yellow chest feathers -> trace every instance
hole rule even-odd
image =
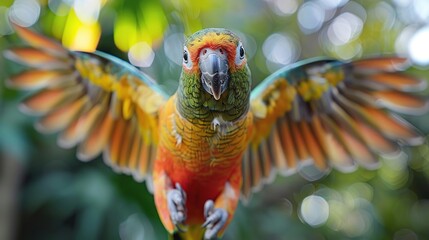
[[[247,147],[251,132],[250,126],[252,122],[252,118],[251,114],[246,115],[234,122],[230,122],[223,120],[221,116],[214,117],[211,122],[207,122],[191,123],[181,116],[176,110],[165,112],[164,120],[166,121],[161,127],[160,131],[161,135],[160,144],[171,152],[175,156],[177,160],[192,168],[193,164],[195,168],[211,166],[222,167],[227,167],[241,160],[241,155]]]

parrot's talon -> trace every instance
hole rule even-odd
[[[182,188],[181,187],[179,183],[176,183],[175,188],[173,189],[168,190],[167,195],[167,200],[170,217],[173,223],[179,231],[184,231],[184,230],[183,226],[186,219],[186,210],[185,206],[186,202],[186,194]]]
[[[208,200],[205,202],[204,209],[204,218],[205,216],[206,220],[210,212],[212,212],[214,208],[214,202],[212,200]]]
[[[214,202],[211,200],[207,200],[204,206],[204,215],[206,220],[203,224],[202,227],[207,229],[206,230],[204,234],[204,238],[205,240],[216,239],[217,236],[219,232],[224,226],[226,223],[228,218],[228,214],[226,210],[221,208],[215,208],[214,206]]]

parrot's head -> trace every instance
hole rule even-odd
[[[214,111],[219,112],[223,112],[231,108],[241,107],[242,112],[247,111],[247,107],[248,101],[250,93],[250,72],[248,66],[244,47],[239,38],[229,30],[220,28],[210,28],[198,31],[189,37],[185,42],[183,53],[183,67],[181,81],[180,85],[183,87],[184,98],[196,98],[191,101],[196,104],[202,104]]]

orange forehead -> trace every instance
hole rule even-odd
[[[186,45],[191,56],[191,60],[194,64],[193,65],[192,71],[197,71],[199,67],[198,68],[199,55],[200,51],[204,48],[218,49],[221,48],[227,52],[229,65],[235,69],[235,62],[236,50],[238,45],[239,39],[229,31],[227,32],[208,32],[204,34],[193,36],[187,41]]]

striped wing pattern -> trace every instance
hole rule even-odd
[[[270,76],[251,92],[251,110],[255,117],[254,124],[254,136],[243,158],[243,195],[248,196],[273,177],[275,172],[285,175],[292,173],[306,162],[312,162],[321,170],[333,167],[345,172],[353,171],[359,165],[371,169],[378,166],[377,155],[390,156],[400,153],[402,145],[417,145],[425,140],[414,127],[395,113],[414,114],[422,114],[428,110],[428,101],[417,93],[426,88],[427,82],[400,72],[407,67],[407,59],[395,57],[365,59],[347,63],[334,60],[316,59],[300,62],[282,69]]]
[[[166,96],[151,80],[129,64],[104,53],[97,52],[93,53],[73,52],[67,50],[56,42],[28,29],[15,26],[17,33],[30,45],[8,49],[5,53],[6,57],[27,66],[28,69],[9,78],[7,84],[15,89],[31,90],[35,92],[22,101],[21,108],[24,112],[41,117],[35,125],[38,130],[45,133],[59,132],[58,143],[61,147],[70,148],[77,146],[77,157],[83,161],[92,160],[102,153],[105,162],[117,171],[132,174],[136,180],[142,180],[150,175],[155,153],[155,146],[158,140],[157,127],[158,110],[165,102]]]

